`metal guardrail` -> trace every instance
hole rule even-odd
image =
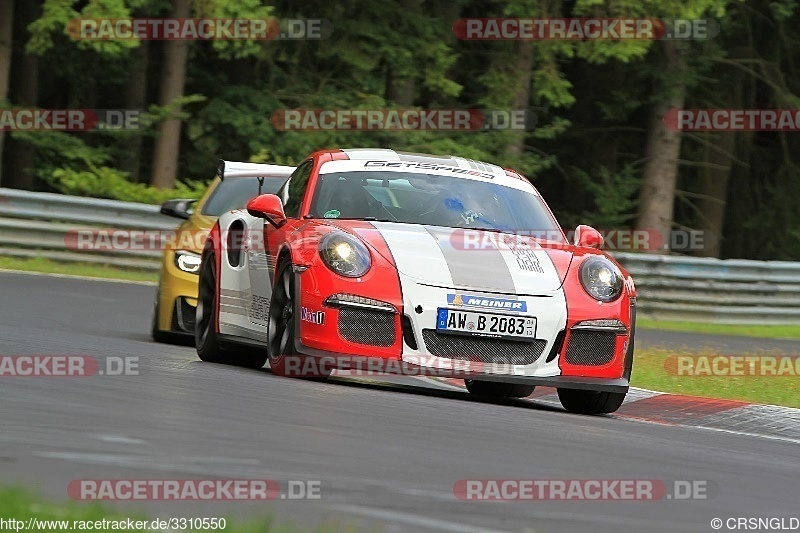
[[[50,193],[40,193],[4,188],[0,188],[0,255],[20,257],[34,257],[43,256],[56,261],[71,262],[85,262],[148,270],[159,270],[161,253],[156,250],[145,251],[131,250],[108,252],[91,252],[70,250],[65,237],[72,231],[94,228],[123,228],[137,230],[170,230],[177,226],[176,219],[160,214],[160,206],[100,199],[79,197]]]
[[[78,222],[84,226],[90,224],[137,229],[170,229],[176,226],[174,219],[160,214],[160,207],[153,205],[64,195],[60,194],[24,191],[14,189],[0,188],[0,216],[54,220],[65,222]]]
[[[636,283],[640,316],[665,319],[741,324],[800,324],[800,263],[770,261],[728,260],[626,253],[614,253],[615,257],[631,272]],[[69,231],[94,227],[117,227],[129,229],[170,230],[177,226],[177,220],[160,214],[159,206],[0,188],[0,254],[24,257],[43,256],[42,250],[47,250],[46,257],[59,261],[92,262],[124,267],[158,270],[160,251],[89,252],[69,250],[64,237]]]
[[[624,253],[616,253],[615,257],[632,274],[637,290],[639,309],[643,316],[668,320],[695,321],[736,324],[800,324],[800,263],[790,262],[702,258]]]

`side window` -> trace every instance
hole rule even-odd
[[[284,206],[284,210],[287,217],[293,218],[297,218],[299,215],[300,208],[313,166],[313,161],[309,160],[301,164],[292,174],[289,179],[288,188],[288,199]]]

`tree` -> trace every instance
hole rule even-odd
[[[680,161],[682,135],[680,131],[667,128],[664,119],[669,109],[681,109],[685,105],[687,88],[696,81],[693,77],[694,73],[687,63],[686,57],[692,49],[692,43],[685,43],[672,40],[663,40],[657,51],[654,73],[654,83],[648,127],[646,157],[642,186],[640,190],[636,229],[654,231],[661,235],[666,247],[662,249],[649,249],[655,253],[668,253],[673,225],[674,208]],[[694,20],[713,15],[722,17],[730,0],[694,0],[679,5],[655,1],[641,3],[650,14],[672,19]]]
[[[12,43],[14,0],[0,0],[0,107],[4,104],[8,97],[9,91],[10,72],[12,55]],[[0,129],[0,184],[2,184],[2,170],[3,150],[5,138],[5,132]]]
[[[17,0],[13,25],[14,41],[20,45],[14,48],[12,60],[12,70],[14,74],[11,81],[11,94],[13,103],[28,108],[34,108],[38,106],[39,84],[39,57],[26,51],[24,44],[28,42],[31,34],[28,27],[33,22],[41,15],[41,0]],[[33,188],[35,173],[35,151],[28,143],[16,141],[12,135],[12,143],[8,143],[12,148],[6,158],[7,168],[13,169],[12,173],[6,173],[4,184],[9,187],[29,190]]]
[[[151,185],[160,188],[173,188],[177,179],[181,132],[181,119],[176,117],[165,120],[158,127],[151,181]],[[184,95],[187,63],[189,55],[189,42],[184,40],[172,40],[164,43],[164,60],[162,65],[159,104],[165,107],[172,106],[172,111],[178,114],[181,110],[180,100]],[[189,18],[192,0],[172,0],[171,18]]]
[[[147,110],[148,69],[150,44],[146,41],[141,43],[139,47],[133,51],[133,58],[130,69],[130,82],[125,88],[124,95],[125,109],[134,110]],[[134,182],[142,181],[140,175],[141,175],[144,144],[144,135],[132,135],[120,140],[124,149],[119,158],[119,168],[129,174]]]
[[[661,87],[662,94],[657,94],[651,108],[648,129],[648,137],[643,181],[639,197],[639,207],[635,229],[651,231],[662,236],[663,242],[668,243],[672,228],[675,195],[681,146],[681,132],[667,127],[663,119],[669,109],[680,109],[684,107],[686,66],[679,45],[673,41],[661,41],[664,57],[664,78],[670,81],[665,83],[666,87]],[[651,249],[651,252],[662,253],[666,250]]]

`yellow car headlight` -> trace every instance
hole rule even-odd
[[[202,257],[197,253],[185,250],[179,250],[175,252],[174,261],[176,266],[182,271],[193,274],[198,274]]]

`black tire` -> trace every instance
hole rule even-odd
[[[227,364],[256,369],[263,367],[267,359],[265,350],[256,351],[248,348],[238,348],[234,351],[222,347],[215,329],[216,291],[216,262],[213,254],[208,253],[203,256],[199,280],[195,328],[195,345],[198,356],[202,361],[216,363]]]
[[[465,384],[468,391],[472,394],[488,397],[503,398],[523,398],[531,395],[536,388],[532,385],[474,380],[470,379],[465,379]]]
[[[281,263],[273,286],[268,318],[268,358],[272,372],[276,376],[324,379],[330,375],[330,369],[318,364],[316,359],[304,356],[298,353],[295,346],[295,316],[298,310],[298,305],[294,297],[294,276],[291,262],[287,257]]]
[[[202,256],[201,267],[198,284],[198,298],[195,323],[195,345],[199,359],[208,362],[221,363],[225,362],[221,347],[220,347],[214,325],[214,314],[216,307],[216,267],[214,255],[209,253]]]
[[[596,415],[612,413],[618,410],[626,397],[626,393],[619,393],[600,391],[569,389],[558,388],[557,390],[560,402],[567,411],[578,414]]]

